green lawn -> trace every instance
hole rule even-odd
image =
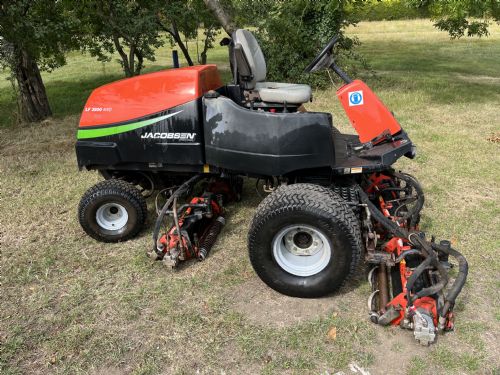
[[[469,260],[470,276],[456,307],[456,331],[439,337],[438,343],[428,348],[418,346],[409,331],[372,325],[367,319],[366,302],[370,289],[362,275],[333,297],[307,301],[282,296],[267,288],[252,271],[246,251],[246,231],[258,200],[250,180],[245,186],[245,201],[228,207],[228,222],[207,261],[188,263],[175,273],[148,259],[154,215],[151,202],[147,229],[137,238],[122,244],[100,244],[84,234],[75,216],[78,202],[85,190],[100,179],[95,172],[77,172],[74,145],[78,115],[93,87],[122,77],[118,63],[100,64],[90,57],[75,53],[69,56],[68,65],[44,76],[55,118],[36,125],[11,126],[13,104],[8,82],[0,80],[0,162],[1,184],[0,217],[1,280],[0,343],[0,373],[135,374],[289,373],[354,374],[350,367],[359,365],[373,374],[483,373],[492,374],[500,372],[500,322],[499,273],[500,179],[500,26],[494,24],[489,38],[452,41],[426,20],[363,23],[348,31],[362,40],[361,52],[375,73],[361,72],[362,76],[392,110],[419,148],[417,160],[401,160],[397,166],[417,176],[427,192],[422,228],[440,238],[450,238]],[[333,112],[336,125],[343,131],[351,130],[332,89],[314,92],[315,101],[307,109]],[[169,65],[169,48],[159,49],[157,62],[148,64],[148,70],[157,70]],[[223,64],[227,79],[226,49],[219,47],[208,58]],[[337,332],[335,341],[327,337],[332,326]]]

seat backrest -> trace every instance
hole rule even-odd
[[[267,69],[265,59],[262,51],[255,37],[249,30],[239,29],[233,33],[233,41],[236,48],[239,44],[245,55],[249,67],[251,71],[252,79],[245,81],[245,89],[253,89],[256,82],[262,82],[266,80]]]

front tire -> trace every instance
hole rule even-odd
[[[280,187],[261,202],[252,221],[248,238],[250,261],[257,274],[268,286],[281,293],[292,296],[313,298],[329,294],[337,290],[355,269],[362,252],[361,238],[358,221],[350,208],[344,200],[327,188],[310,184],[297,184]]]
[[[125,241],[135,236],[142,228],[145,222],[147,215],[147,208],[145,199],[139,190],[131,184],[121,180],[112,179],[104,181],[101,181],[88,190],[83,196],[80,202],[78,210],[80,223],[85,232],[90,236],[95,239],[102,242],[116,242]]]

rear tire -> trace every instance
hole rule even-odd
[[[85,232],[90,236],[95,239],[102,242],[114,242],[125,241],[135,236],[142,228],[145,222],[147,215],[147,208],[145,199],[139,190],[131,184],[121,180],[112,179],[104,181],[101,181],[88,190],[83,196],[80,202],[78,210],[80,223]]]
[[[327,295],[337,290],[354,271],[360,258],[362,250],[361,238],[358,220],[346,202],[331,190],[323,187],[311,184],[296,184],[280,187],[261,202],[252,221],[248,238],[250,261],[257,274],[268,286],[281,293],[292,296],[312,298]]]

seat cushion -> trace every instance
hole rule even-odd
[[[301,104],[310,101],[312,92],[310,85],[300,84],[283,83],[269,82],[257,82],[254,91],[257,91],[262,101],[267,102],[280,103]]]

